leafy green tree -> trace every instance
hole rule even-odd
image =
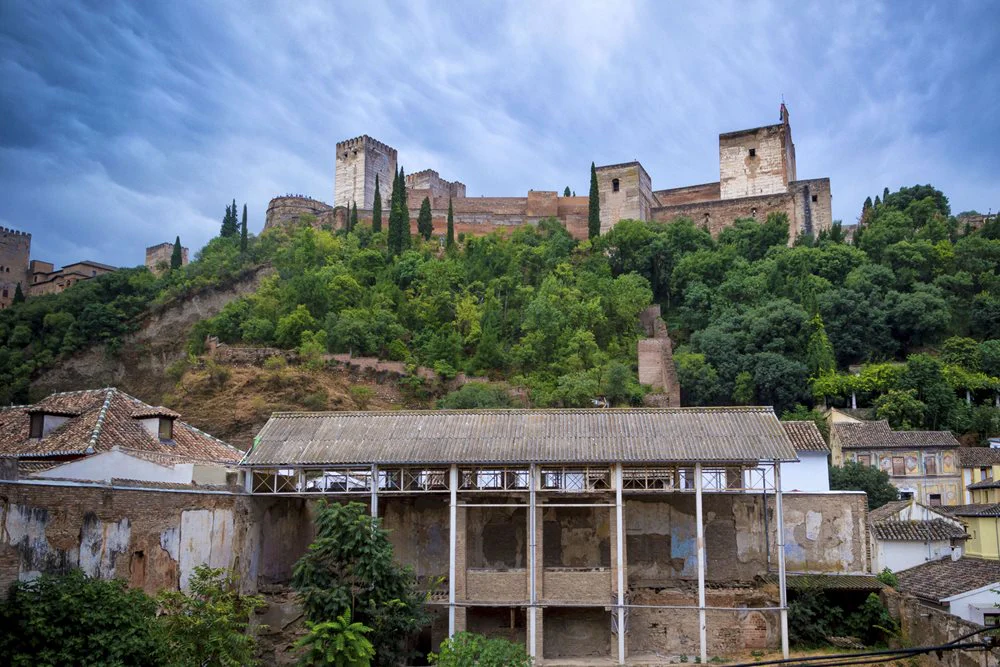
[[[938,359],[927,354],[915,354],[908,357],[906,366],[899,379],[898,388],[904,390],[909,389],[915,391],[914,398],[924,404],[924,415],[919,426],[930,429],[937,429],[944,424],[950,411],[955,407],[958,399],[944,377],[942,363]]]
[[[296,348],[301,344],[303,331],[315,331],[319,327],[316,321],[305,306],[300,304],[292,311],[278,320],[275,332],[276,341],[278,345],[286,349]]]
[[[244,204],[242,216],[242,220],[240,230],[240,253],[246,253],[248,246],[247,204]]]
[[[927,406],[916,397],[917,393],[915,389],[892,389],[876,398],[874,402],[876,418],[887,420],[893,427],[909,429],[919,425],[923,422]]]
[[[756,402],[756,387],[754,383],[753,375],[747,371],[741,371],[735,378],[732,398],[734,403],[740,405],[748,405]]]
[[[723,399],[725,393],[715,368],[705,360],[705,354],[683,351],[678,351],[673,356],[677,371],[677,377],[681,390],[681,403],[686,406],[699,406],[716,405]]]
[[[826,333],[822,318],[818,313],[809,321],[812,329],[807,346],[807,367],[811,377],[818,377],[823,374],[836,371],[836,361],[833,347]]]
[[[449,393],[438,401],[438,409],[472,409],[495,408],[509,408],[514,407],[514,402],[507,388],[503,386],[479,382],[468,382],[458,389]]]
[[[429,656],[431,664],[441,667],[465,667],[475,665],[479,667],[531,667],[532,661],[525,651],[523,644],[515,643],[503,638],[489,638],[485,636],[468,632],[459,632],[441,643],[440,652]]]
[[[449,196],[449,205],[447,219],[447,234],[446,247],[451,250],[455,245],[454,220],[452,199]]]
[[[592,161],[591,170],[591,175],[589,196],[588,219],[588,235],[591,240],[599,237],[601,229],[600,212],[599,191],[595,164]]]
[[[156,620],[157,603],[140,590],[130,589],[125,581],[90,578],[75,569],[61,575],[44,574],[31,581],[17,581],[11,587],[8,598],[0,604],[0,663],[14,666],[53,665],[162,665],[170,662],[164,635]]]
[[[411,569],[402,567],[394,561],[392,546],[380,520],[370,516],[365,506],[359,503],[329,504],[320,500],[315,512],[316,538],[305,555],[294,565],[292,584],[302,602],[307,621],[318,623],[343,615],[345,611],[352,611],[351,618],[373,629],[369,637],[380,665],[396,665],[409,657],[408,640],[428,619],[423,595],[417,590],[415,577]]]
[[[978,342],[971,338],[954,336],[945,340],[942,345],[941,359],[946,363],[955,365],[971,371],[979,371],[981,366],[980,347]]]
[[[425,241],[430,240],[433,230],[433,223],[430,199],[426,196],[422,201],[417,220],[417,225],[418,233],[423,237]]]
[[[301,667],[368,667],[375,656],[375,649],[366,636],[372,629],[359,622],[352,622],[350,609],[347,609],[333,621],[314,623],[306,620],[308,633],[295,643],[295,647],[305,650],[298,663]]]
[[[869,510],[873,510],[899,498],[899,492],[890,482],[888,473],[876,467],[868,466],[852,461],[844,461],[842,466],[830,466],[830,489],[835,490],[849,490],[864,491],[867,495]]]
[[[171,270],[179,269],[183,264],[183,252],[179,237],[177,236],[174,243],[170,263]]]
[[[380,190],[379,174],[376,174],[375,189],[373,207],[372,230],[375,234],[381,232],[382,228],[382,200]]]
[[[172,660],[185,665],[256,665],[256,640],[248,622],[255,611],[266,604],[259,596],[246,596],[239,593],[237,581],[231,573],[223,569],[200,565],[195,567],[189,583],[190,593],[178,591],[162,591],[157,599],[162,614],[161,620],[166,630]]]
[[[756,388],[757,398],[762,404],[773,406],[776,412],[780,413],[793,407],[796,403],[809,398],[807,381],[808,371],[805,364],[773,352],[763,352],[755,355],[755,367],[753,377],[753,382]]]

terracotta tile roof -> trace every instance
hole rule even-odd
[[[61,456],[78,456],[111,450],[115,445],[125,449],[170,455],[188,461],[238,462],[242,456],[241,451],[179,420],[174,422],[173,441],[162,441],[148,432],[134,415],[154,408],[115,388],[100,389],[52,394],[34,405],[0,411],[0,454],[28,459]],[[40,411],[49,414],[76,414],[40,439],[29,438],[29,413]]]
[[[876,539],[887,541],[935,541],[967,538],[968,536],[963,529],[943,519],[915,521],[885,520],[871,523],[871,532]]]
[[[844,449],[869,449],[903,447],[950,447],[959,448],[959,443],[950,431],[894,431],[885,419],[875,421],[849,422],[834,422],[831,427],[831,434],[836,437]]]
[[[1000,464],[1000,449],[987,447],[963,447],[958,450],[958,455],[959,461],[962,467],[971,467],[990,466],[996,464]]]
[[[972,490],[983,489],[1000,488],[1000,480],[985,479],[985,480],[967,485],[966,488]]]
[[[948,559],[929,562],[897,573],[900,590],[918,597],[938,602],[955,595],[1000,582],[1000,561],[971,558],[966,557],[955,561]]]
[[[163,406],[152,407],[148,406],[137,410],[132,415],[133,418],[143,418],[164,417],[174,419],[179,419],[181,415],[178,413]]]
[[[828,452],[830,451],[829,447],[824,440],[816,424],[812,421],[805,420],[803,421],[783,421],[782,425],[790,439],[796,451],[805,451]]]
[[[896,518],[899,512],[906,508],[911,504],[911,500],[901,500],[897,501],[891,501],[869,512],[869,523]]]
[[[965,517],[993,517],[1000,516],[1000,504],[996,503],[984,503],[982,504],[970,504],[954,506],[941,506],[939,509],[952,516]]]

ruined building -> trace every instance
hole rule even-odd
[[[867,576],[866,505],[864,493],[782,493],[785,466],[796,464],[796,447],[770,408],[727,408],[576,410],[504,410],[274,413],[243,462],[246,492],[261,500],[330,498],[365,503],[389,531],[396,557],[426,582],[441,581],[431,600],[434,620],[422,647],[431,650],[445,637],[464,630],[521,641],[539,664],[578,660],[597,664],[663,664],[665,656],[718,656],[740,654],[748,649],[783,648],[787,657],[786,572],[832,572]],[[288,526],[283,534],[262,538],[260,548],[288,560],[301,545]]]
[[[165,242],[153,246],[147,247],[145,253],[145,266],[153,273],[158,276],[167,271],[170,267],[174,244],[169,242]],[[186,246],[181,248],[182,256],[181,266],[188,265],[188,258],[189,250]]]
[[[770,212],[787,213],[793,239],[798,233],[816,234],[832,225],[830,179],[798,180],[795,151],[787,108],[781,104],[780,123],[719,135],[719,182],[659,190],[654,190],[650,176],[639,161],[597,167],[602,234],[625,218],[668,222],[686,216],[715,235],[738,218],[765,219]],[[576,238],[587,238],[588,197],[562,197],[555,191],[531,190],[523,197],[467,197],[464,183],[442,179],[436,171],[427,169],[406,175],[412,230],[416,233],[416,217],[423,198],[430,198],[435,229],[444,233],[449,200],[453,203],[456,233],[483,234],[552,217],[559,219]],[[387,201],[398,162],[396,149],[365,135],[337,143],[333,205],[296,194],[273,198],[268,207],[265,229],[308,215],[314,217],[318,226],[343,227],[349,207],[356,202],[362,222],[371,220],[377,174],[383,201],[383,217],[388,215]]]

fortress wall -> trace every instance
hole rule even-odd
[[[798,181],[789,184],[789,188],[794,195],[794,204],[796,228],[801,232],[811,233],[816,237],[822,230],[829,230],[832,226],[832,198],[829,178]]]
[[[791,228],[795,228],[796,217],[794,196],[786,192],[777,194],[664,207],[654,208],[652,212],[652,220],[663,222],[670,222],[679,217],[689,217],[695,224],[708,230],[714,237],[727,227],[731,226],[737,218],[755,218],[763,222],[769,213],[782,212],[788,215]],[[793,239],[795,234],[789,234]]]
[[[334,223],[334,208],[323,202],[305,197],[278,197],[271,200],[267,210],[264,230],[298,220],[303,215],[311,215],[317,218],[317,224]]]
[[[786,125],[774,125],[744,131],[722,134],[719,140],[721,198],[726,199],[780,193],[786,191],[790,176],[786,159]],[[756,152],[753,157],[749,153],[752,148]]]
[[[720,182],[711,183],[654,191],[653,195],[659,206],[670,206],[719,200],[721,197]]]

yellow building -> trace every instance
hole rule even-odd
[[[888,473],[891,483],[899,489],[901,499],[912,499],[927,506],[954,506],[964,503],[962,475],[958,462],[959,443],[950,431],[894,431],[886,420],[868,421],[858,419],[841,411],[832,411],[830,435],[831,453],[834,466],[849,460],[878,468]]]
[[[971,556],[996,560],[1000,560],[1000,448],[984,447],[966,447],[959,450],[959,460],[962,471],[963,493],[964,504],[953,508],[947,508],[948,513],[960,520],[965,524],[969,539],[966,544],[966,553]]]

